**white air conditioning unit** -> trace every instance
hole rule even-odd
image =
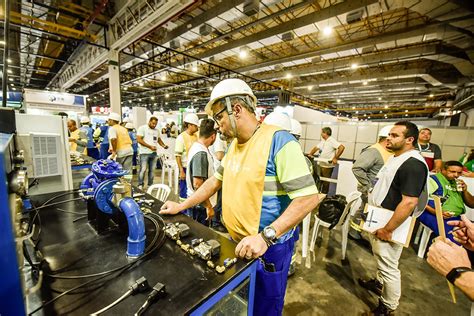
[[[205,36],[209,35],[213,31],[212,27],[208,24],[205,24],[201,25],[199,29],[199,33],[201,36]]]
[[[244,3],[243,9],[243,13],[248,16],[251,16],[259,12],[259,1],[257,0],[246,0]]]
[[[362,9],[359,10],[351,12],[346,15],[346,20],[347,24],[349,24],[361,21],[363,16],[364,10]]]
[[[61,154],[60,135],[56,134],[40,134],[33,133],[29,134],[22,134],[18,135],[19,146],[25,151],[25,164],[29,177],[37,178],[41,178],[55,176],[63,174],[63,160],[62,162],[63,155]]]
[[[282,34],[282,40],[285,41],[290,41],[294,39],[294,34],[292,32],[289,32]]]

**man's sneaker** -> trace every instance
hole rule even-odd
[[[379,305],[374,309],[369,312],[364,313],[363,315],[372,316],[391,316],[395,315],[395,311],[388,308],[383,302],[379,300]]]
[[[358,281],[359,285],[368,290],[379,296],[382,294],[383,286],[379,281],[375,279],[365,280],[359,278]]]

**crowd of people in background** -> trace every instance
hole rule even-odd
[[[161,213],[172,214],[182,212],[200,223],[225,231],[220,218],[225,218],[227,230],[238,243],[236,254],[246,258],[254,258],[276,245],[264,231],[271,228],[281,239],[292,241],[283,258],[276,258],[273,253],[265,253],[265,260],[276,262],[288,272],[294,242],[293,237],[297,232],[296,225],[306,213],[293,211],[291,199],[306,201],[308,207],[318,200],[306,198],[317,193],[316,185],[321,193],[330,194],[329,185],[335,174],[335,169],[346,147],[334,138],[330,126],[321,129],[321,141],[304,156],[298,142],[302,133],[301,123],[285,115],[273,113],[266,118],[263,125],[255,119],[252,103],[253,93],[243,86],[243,96],[215,98],[206,109],[210,118],[199,119],[195,113],[185,114],[181,134],[174,122],[159,125],[159,118],[150,116],[148,123],[135,129],[132,122],[123,120],[118,113],[110,113],[106,124],[93,129],[88,117],[81,118],[79,129],[75,120],[68,120],[70,149],[97,159],[114,159],[131,174],[136,166],[138,177],[138,187],[143,190],[153,185],[158,157],[158,148],[169,149],[165,139],[176,138],[173,154],[179,174],[179,203],[166,202]],[[465,217],[466,207],[474,207],[474,199],[461,176],[474,177],[474,148],[457,160],[443,161],[441,148],[431,141],[432,131],[425,127],[420,129],[412,122],[402,121],[379,129],[377,143],[363,149],[353,163],[352,171],[358,183],[357,189],[361,194],[362,203],[351,220],[350,237],[355,240],[369,239],[377,268],[376,277],[368,279],[359,279],[360,286],[378,295],[379,303],[371,315],[392,315],[398,306],[401,295],[401,273],[398,266],[404,246],[392,242],[392,233],[411,215],[415,215],[421,223],[439,235],[434,197],[440,197],[445,232],[456,226],[458,231],[449,235],[447,241],[437,240],[428,252],[428,261],[436,270],[461,289],[472,299],[474,295],[472,264],[472,252],[474,248],[474,224]],[[367,237],[361,230],[366,203],[392,211],[393,215],[387,224]],[[261,212],[244,216],[237,207],[246,207],[250,202],[260,206]],[[271,155],[263,162],[256,158],[264,147]],[[259,243],[252,233],[261,232],[264,243],[257,247],[249,242]],[[269,205],[277,201],[280,206],[280,214],[273,213]],[[251,200],[244,202],[228,198],[236,193]],[[287,207],[297,217],[290,219],[285,215]],[[250,177],[261,177],[262,188]],[[278,291],[284,296],[286,281]],[[223,212],[223,208],[231,209],[236,213]],[[289,168],[300,160],[305,163]],[[222,185],[224,179],[233,186]],[[240,172],[245,164],[247,173]],[[236,167],[236,160],[244,165]],[[259,139],[259,144],[254,143],[253,139]],[[263,311],[269,306],[261,305]],[[229,110],[232,105],[236,113]],[[277,303],[281,305],[281,294]]]

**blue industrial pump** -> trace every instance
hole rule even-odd
[[[104,232],[110,229],[110,219],[121,227],[128,229],[127,248],[127,256],[132,257],[138,257],[144,253],[146,236],[145,235],[144,217],[139,206],[132,197],[132,189],[130,184],[123,178],[128,172],[122,169],[120,164],[112,160],[103,159],[95,162],[92,166],[92,172],[84,178],[80,186],[81,192],[81,196],[87,201],[88,217],[89,221],[99,234]],[[124,222],[125,217],[129,227]]]

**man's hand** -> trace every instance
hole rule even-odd
[[[461,220],[448,221],[448,225],[453,226],[460,229],[453,233],[455,240],[464,246],[468,250],[474,251],[474,224],[468,219],[466,215],[461,215]]]
[[[460,267],[472,267],[466,250],[450,241],[449,239],[444,242],[439,239],[429,248],[427,262],[436,270],[445,277],[453,268]]]
[[[186,176],[183,168],[182,170],[181,168],[179,178],[181,180],[185,180],[186,178]]]
[[[72,138],[69,138],[69,142],[71,142],[76,143],[76,139]]]
[[[331,164],[335,164],[333,165],[337,164],[338,159],[337,158],[333,158],[331,162],[333,163]]]
[[[150,146],[150,150],[155,151],[156,151],[156,146]]]
[[[207,215],[206,220],[210,220],[214,217],[215,213],[213,208],[212,206],[210,207],[206,207],[206,213]]]
[[[164,145],[163,147],[164,149],[168,149],[170,147],[168,145]]]
[[[467,185],[463,180],[458,178],[457,180],[456,178],[456,182],[460,184],[461,187],[463,192],[465,192],[467,189]]]
[[[159,214],[168,214],[172,215],[180,213],[182,210],[182,208],[180,204],[175,202],[169,201],[168,201],[164,203],[161,208]]]
[[[448,211],[444,211],[446,212],[442,212],[443,218],[446,219],[453,217],[453,213]]]
[[[262,236],[259,234],[254,236],[248,236],[244,238],[240,241],[236,247],[235,252],[236,256],[247,259],[249,260],[253,258],[257,258],[263,255],[267,251],[268,247]]]
[[[384,228],[381,228],[377,230],[373,233],[378,239],[385,241],[391,241],[392,237],[392,232],[389,231]]]

